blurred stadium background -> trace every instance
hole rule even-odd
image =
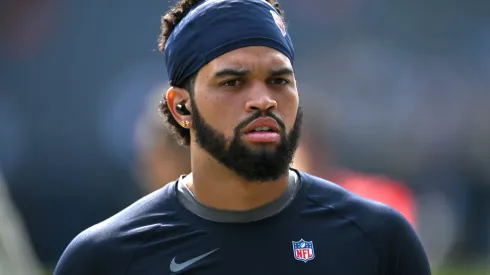
[[[355,191],[399,206],[413,222],[426,248],[436,274],[490,274],[490,43],[490,1],[423,0],[401,1],[375,0],[282,0],[297,53],[296,72],[306,116],[305,137],[296,165],[322,177],[344,184]],[[0,2],[0,167],[4,180],[0,180],[0,268],[0,274],[34,274],[15,267],[22,256],[33,270],[42,269],[48,274],[70,240],[83,229],[110,216],[158,186],[153,183],[186,171],[185,149],[180,149],[167,137],[156,114],[156,106],[167,82],[163,57],[157,50],[160,17],[172,2],[159,0],[136,1],[4,0]],[[180,168],[172,167],[168,159],[179,160]]]

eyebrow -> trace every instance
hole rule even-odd
[[[292,69],[287,67],[285,67],[281,68],[273,69],[269,70],[269,74],[272,76],[289,75],[293,75],[294,73]]]
[[[242,77],[247,75],[251,72],[247,69],[235,69],[227,68],[216,72],[214,77],[218,78],[227,76],[231,76]],[[286,67],[281,67],[283,68],[276,68],[269,70],[269,74],[272,76],[289,75],[293,75],[294,71],[290,68]]]
[[[228,76],[233,76],[242,77],[247,75],[251,73],[250,72],[248,69],[235,69],[227,68],[216,72],[215,75],[216,79],[217,78]]]

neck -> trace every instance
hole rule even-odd
[[[280,197],[287,188],[289,179],[289,173],[286,173],[278,179],[273,181],[257,182],[247,181],[226,167],[219,163],[206,152],[200,148],[192,148],[192,154],[191,163],[193,172],[184,178],[184,182],[199,202],[209,207],[222,210],[244,211],[259,207],[268,203]]]

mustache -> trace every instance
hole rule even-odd
[[[286,131],[285,130],[285,125],[282,120],[281,120],[274,114],[269,110],[264,112],[259,111],[255,112],[252,116],[246,119],[239,123],[235,129],[235,134],[239,134],[242,129],[255,120],[261,117],[269,117],[275,120],[278,124],[282,132]]]

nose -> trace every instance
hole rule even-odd
[[[268,88],[258,88],[254,90],[251,94],[251,99],[247,102],[245,107],[247,112],[254,112],[258,111],[263,112],[273,109],[277,108],[277,101],[273,99],[270,95],[270,92],[266,89]]]

